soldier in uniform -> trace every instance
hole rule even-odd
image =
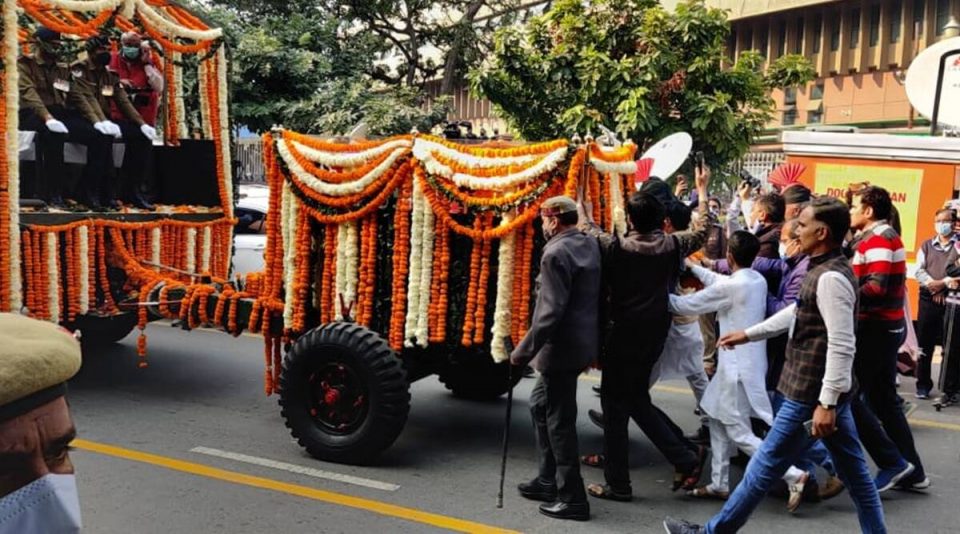
[[[1,313],[0,319],[0,415],[0,533],[38,533],[61,534],[81,532],[81,516],[74,471],[68,451],[76,432],[65,398],[66,382],[79,370],[81,363],[80,343],[66,331],[53,324],[32,319],[17,314]]]
[[[95,124],[109,123],[115,137],[124,139],[125,147],[123,168],[126,176],[123,186],[124,200],[141,209],[151,210],[155,208],[143,196],[141,188],[147,168],[151,142],[157,138],[156,130],[145,122],[131,102],[117,74],[107,69],[111,56],[108,40],[104,37],[94,37],[87,41],[87,57],[72,66],[78,72],[75,99],[87,120]],[[109,206],[116,207],[116,195],[111,179],[102,189],[102,195]],[[116,123],[110,122],[111,103],[115,104],[126,118]]]
[[[543,250],[536,302],[530,329],[511,356],[512,365],[523,366],[531,362],[540,375],[531,395],[530,406],[539,453],[539,475],[531,481],[518,486],[520,494],[528,499],[546,501],[539,509],[545,515],[560,519],[589,520],[589,506],[578,464],[578,439],[576,430],[577,408],[576,398],[578,375],[596,359],[599,346],[599,311],[601,276],[600,251],[597,240],[584,234],[577,228],[578,216],[576,203],[568,197],[560,196],[548,199],[541,208],[544,235],[548,241]]]
[[[63,199],[64,189],[63,178],[66,174],[64,159],[64,142],[69,141],[84,145],[87,150],[87,161],[80,198],[90,209],[99,210],[100,206],[95,189],[85,187],[104,174],[109,155],[111,138],[88,122],[79,111],[67,104],[77,89],[66,63],[60,61],[61,35],[47,28],[40,28],[34,35],[35,54],[21,56],[18,60],[20,112],[19,110],[20,130],[36,132],[38,179],[37,189],[39,197],[50,205],[59,208],[65,207]]]

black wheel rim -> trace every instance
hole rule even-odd
[[[356,370],[342,362],[329,362],[321,365],[309,375],[309,384],[311,393],[309,411],[316,424],[325,432],[338,435],[346,435],[354,432],[365,422],[369,409],[369,396],[366,384]]]

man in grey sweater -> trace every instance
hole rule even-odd
[[[560,519],[589,520],[589,506],[579,468],[576,423],[578,410],[576,399],[578,375],[597,358],[599,341],[599,310],[601,275],[600,249],[596,239],[586,235],[577,228],[578,216],[576,203],[567,196],[549,198],[540,208],[544,235],[548,241],[544,248],[537,283],[537,298],[529,330],[511,355],[511,363],[520,367],[529,363],[541,374],[531,394],[530,406],[539,453],[539,475],[531,481],[517,486],[521,495],[532,500],[546,501],[539,508],[544,515]]]

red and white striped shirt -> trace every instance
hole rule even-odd
[[[862,232],[851,245],[854,252],[851,262],[854,273],[858,279],[860,295],[858,319],[862,321],[898,321],[904,319],[904,301],[906,289],[906,254],[901,238],[891,226],[884,221],[879,221]]]

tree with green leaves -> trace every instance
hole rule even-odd
[[[732,66],[724,51],[731,30],[724,11],[706,7],[703,0],[686,0],[670,14],[655,0],[557,0],[549,11],[521,26],[504,27],[496,33],[493,55],[470,74],[472,90],[489,100],[518,133],[527,140],[560,138],[587,132],[598,133],[601,124],[642,145],[681,130],[690,133],[710,164],[724,163],[741,157],[772,117],[774,106],[768,92],[773,88],[805,84],[814,77],[814,69],[805,58],[790,55],[779,58],[764,71],[764,59],[755,51],[744,52]]]

